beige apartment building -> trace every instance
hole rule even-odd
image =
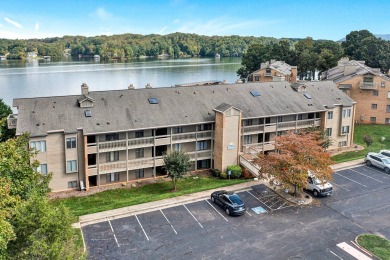
[[[349,60],[348,58],[342,58],[336,67],[322,73],[321,78],[324,80],[332,80],[338,87],[341,90],[357,102],[356,109],[356,122],[364,124],[390,124],[390,76],[385,74],[381,73],[380,69],[376,69],[366,66],[364,61]]]
[[[30,147],[39,151],[37,158],[40,162],[40,166],[37,170],[43,174],[53,172],[53,178],[50,185],[53,191],[59,191],[79,188],[81,181],[87,188],[167,175],[163,167],[163,155],[175,150],[181,150],[190,155],[193,171],[214,168],[224,171],[228,165],[240,164],[255,172],[247,155],[274,150],[275,137],[287,131],[315,126],[322,127],[333,140],[332,149],[342,146],[351,146],[353,141],[355,102],[336,87],[334,83],[330,82],[310,82],[290,83],[286,82],[231,84],[159,88],[130,89],[105,91],[90,91],[86,84],[81,85],[81,95],[59,96],[15,99],[13,105],[19,112],[8,117],[8,126],[16,129],[17,135],[30,132]]]
[[[250,82],[273,82],[286,81],[292,83],[297,82],[297,66],[291,66],[283,61],[277,61],[272,59],[272,60],[260,64],[260,69],[253,72],[249,75],[248,80]]]

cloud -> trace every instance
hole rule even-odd
[[[4,17],[4,20],[9,23],[18,28],[22,28],[22,25],[17,22],[10,19],[6,17]]]
[[[0,27],[3,27],[2,23],[1,25],[0,23]]]
[[[99,8],[97,8],[93,14],[93,16],[97,17],[101,19],[109,19],[111,17],[111,13],[110,13],[103,8],[101,7]]]
[[[225,17],[221,17],[208,21],[193,21],[183,24],[177,31],[211,36],[214,35],[228,35],[239,34],[238,31],[247,31],[248,28],[259,28],[273,24],[279,22],[275,20],[266,21],[260,20],[249,20],[239,21]]]
[[[172,22],[175,23],[179,23],[181,21],[178,19],[176,19]]]
[[[35,31],[39,31],[40,27],[40,24],[37,22],[35,25]]]
[[[157,33],[157,34],[161,34],[160,35],[164,33],[164,30],[165,32],[168,28],[169,27],[165,26],[164,27],[160,29]]]

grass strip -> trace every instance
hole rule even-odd
[[[363,235],[358,236],[357,241],[359,245],[373,254],[383,260],[390,260],[390,241],[386,239],[376,235],[370,234],[363,234]]]

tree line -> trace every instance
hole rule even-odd
[[[365,29],[360,31],[353,31],[347,35],[345,40],[341,43],[329,40],[314,40],[309,37],[294,42],[287,40],[282,40],[266,44],[260,43],[256,43],[249,46],[247,51],[243,54],[242,65],[237,72],[241,79],[246,79],[250,73],[259,69],[261,63],[274,59],[284,61],[290,65],[298,66],[298,75],[300,80],[306,79],[311,80],[320,78],[315,78],[316,72],[320,75],[320,73],[336,66],[339,59],[344,56],[354,60],[363,60],[367,66],[374,68],[380,68],[382,72],[387,73],[390,67],[390,41],[385,40],[378,38],[370,32]]]
[[[181,33],[174,33],[166,35],[159,35],[153,34],[149,35],[127,34],[108,36],[97,36],[93,37],[75,36],[69,36],[39,39],[16,40],[4,39],[0,39],[0,55],[7,55],[7,59],[26,59],[26,52],[38,52],[39,55],[44,56],[60,57],[66,52],[73,56],[84,55],[88,56],[99,55],[104,59],[116,58],[120,59],[124,58],[128,59],[142,57],[142,56],[155,57],[159,55],[168,55],[175,58],[200,56],[205,57],[212,57],[217,53],[224,57],[229,57],[242,56],[247,49],[249,45],[256,43],[266,44],[279,41],[275,38],[267,37],[255,37],[249,36],[245,37],[233,35],[234,36],[204,36],[195,34]]]

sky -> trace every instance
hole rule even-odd
[[[310,36],[314,39],[340,40],[352,31],[366,29],[375,34],[390,34],[390,20],[389,16],[390,0],[291,0],[287,1],[253,0],[142,0],[94,0],[0,0],[0,38],[19,39],[58,37],[66,35],[79,35],[86,36],[109,35],[128,33],[147,35],[148,34],[158,34],[163,35],[176,32],[191,33],[209,36],[217,35],[222,36],[235,35],[256,37],[263,36],[279,38],[302,38]]]

